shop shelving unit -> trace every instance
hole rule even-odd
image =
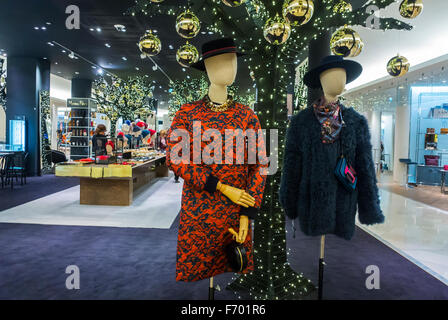
[[[70,141],[68,144],[70,148],[70,160],[76,160],[91,157],[92,153],[92,148],[91,137],[95,129],[96,124],[95,121],[97,108],[95,100],[87,98],[73,98],[67,100],[67,107],[70,109],[67,129],[70,134]]]

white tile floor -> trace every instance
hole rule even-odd
[[[133,203],[130,207],[112,206],[92,206],[79,204],[79,186],[74,187],[24,204],[4,211],[0,212],[0,223],[16,223],[58,225],[91,226],[122,227],[127,228],[154,228],[169,229],[180,210],[182,183],[174,183],[174,177],[158,179],[155,183],[135,195]]]
[[[384,190],[380,190],[381,198],[381,204],[386,220],[384,224],[369,226],[365,226],[358,223],[356,224],[380,240],[448,285],[448,212],[427,205]]]

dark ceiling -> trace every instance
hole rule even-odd
[[[96,78],[96,70],[82,58],[72,59],[67,55],[71,52],[56,45],[51,46],[47,43],[58,43],[111,73],[123,78],[133,75],[148,75],[156,84],[155,98],[166,100],[169,80],[160,70],[153,70],[153,63],[147,59],[142,60],[136,43],[147,29],[157,30],[157,34],[162,42],[162,51],[153,59],[172,80],[198,76],[199,72],[192,69],[184,69],[177,62],[175,57],[177,48],[186,42],[175,32],[175,23],[176,15],[157,15],[151,18],[140,14],[134,16],[124,15],[125,11],[136,3],[132,0],[3,0],[0,9],[0,49],[4,49],[9,56],[29,56],[45,58],[51,60],[51,72],[67,79],[78,78]],[[68,5],[76,5],[80,8],[81,22],[81,30],[68,30],[64,24],[68,16],[65,12]],[[247,66],[241,60],[236,84],[243,90],[250,89],[252,85]],[[202,21],[201,33],[189,41],[200,50],[201,44],[206,41],[218,37],[207,30],[207,21]],[[247,15],[244,6],[237,8],[229,8],[223,5],[224,10],[235,18]],[[179,6],[179,13],[183,11],[181,7],[188,1],[165,0],[163,4]],[[118,32],[114,27],[115,23],[126,26],[126,32]],[[355,8],[363,4],[367,0],[352,0],[351,2]],[[251,30],[251,24],[240,27],[244,30]],[[100,27],[101,33],[95,30]],[[111,46],[106,48],[106,43]]]

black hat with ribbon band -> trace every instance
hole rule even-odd
[[[325,57],[321,60],[320,65],[308,71],[304,76],[303,80],[306,85],[311,88],[321,88],[320,75],[321,73],[329,69],[336,68],[341,68],[345,69],[347,77],[346,83],[350,83],[360,76],[362,72],[363,68],[359,63],[352,60],[344,60],[343,57],[335,55],[331,55]]]
[[[232,38],[224,38],[220,39],[214,40],[204,43],[202,46],[202,58],[196,63],[191,65],[191,67],[205,72],[205,67],[204,60],[211,57],[226,53],[234,53],[238,56],[242,56],[246,54],[238,52],[237,48]]]

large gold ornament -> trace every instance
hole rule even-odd
[[[423,5],[422,0],[403,0],[400,5],[399,10],[402,17],[410,19],[416,18],[422,11],[423,9]]]
[[[352,5],[343,0],[340,0],[333,8],[333,12],[336,13],[345,13],[352,12]]]
[[[389,60],[387,64],[387,71],[391,76],[396,77],[400,77],[404,75],[408,72],[410,65],[408,59],[403,56],[397,55]]]
[[[283,16],[288,23],[293,26],[301,25],[305,24],[310,21],[313,15],[314,11],[314,4],[312,0],[286,0],[283,5]]]
[[[279,45],[285,43],[288,39],[291,33],[291,28],[289,23],[287,22],[277,14],[274,18],[268,19],[264,27],[263,33],[266,40],[270,43],[275,45]]]
[[[354,30],[345,26],[340,28],[334,32],[330,41],[330,47],[332,52],[336,55],[347,57],[354,57],[358,56],[361,52],[363,48],[364,44],[358,33]]]
[[[222,0],[222,2],[226,5],[230,7],[237,7],[244,3],[247,0]]]
[[[177,51],[176,55],[176,59],[180,65],[184,66],[185,67],[189,67],[193,64],[197,62],[199,58],[199,53],[195,46],[187,42],[186,44],[180,47]]]
[[[192,38],[196,36],[199,32],[200,30],[200,22],[198,18],[197,18],[195,14],[188,10],[186,10],[186,11],[179,15],[176,20],[176,25],[175,25],[177,33],[182,37],[185,38]]]
[[[161,52],[161,42],[159,38],[150,31],[148,31],[145,35],[141,37],[139,42],[138,45],[140,50],[142,54],[142,58],[150,56],[154,56]]]

